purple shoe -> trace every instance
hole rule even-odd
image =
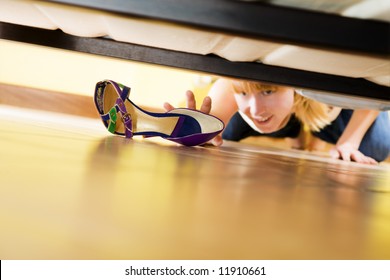
[[[188,146],[200,145],[206,143],[220,133],[224,127],[224,123],[219,119],[211,115],[206,114],[199,111],[183,108],[178,108],[165,113],[160,113],[148,112],[135,105],[128,97],[130,93],[130,88],[110,80],[104,80],[96,84],[94,99],[96,107],[101,116],[104,124],[110,133],[121,135],[130,138],[137,135],[141,135],[149,137],[154,136],[158,136]]]

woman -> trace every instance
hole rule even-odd
[[[262,83],[220,78],[215,83],[209,91],[209,96],[205,98],[200,110],[214,115],[224,121],[227,125],[223,133],[212,140],[213,145],[222,145],[222,139],[238,141],[249,136],[287,137],[292,139],[291,146],[297,148],[304,148],[301,135],[302,131],[302,124],[308,127],[314,136],[324,141],[335,145],[330,151],[332,157],[349,161],[353,160],[360,163],[375,164],[386,159],[390,152],[390,122],[387,112],[382,112],[362,109],[354,110],[343,109],[326,105],[300,95],[298,90],[290,87],[279,86]],[[187,94],[188,107],[195,109],[196,105],[194,96],[190,90]],[[174,107],[167,103],[163,106],[169,111]]]

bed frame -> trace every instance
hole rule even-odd
[[[336,51],[359,53],[382,57],[390,55],[390,23],[379,21],[358,19],[311,11],[271,5],[263,2],[253,2],[226,0],[149,0],[145,1],[133,0],[49,0],[53,2],[81,6],[126,15],[172,22],[204,30],[221,32],[238,36],[284,43],[291,43]],[[0,38],[10,40],[130,60],[210,73],[218,75],[266,82],[316,90],[344,96],[359,97],[369,100],[390,102],[390,87],[377,84],[361,78],[353,78],[267,65],[257,62],[232,62],[214,55],[199,55],[120,42],[105,38],[87,38],[68,35],[59,30],[48,30],[0,22]]]

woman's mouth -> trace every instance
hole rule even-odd
[[[266,117],[260,117],[252,118],[254,122],[260,125],[265,125],[269,123],[271,121],[272,117],[273,116],[270,116]]]

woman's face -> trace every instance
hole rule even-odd
[[[253,86],[246,86],[242,83],[238,83],[234,85],[236,93],[235,97],[239,110],[252,120],[255,126],[263,133],[269,133],[277,131],[284,127],[287,123],[291,115],[294,102],[294,90],[293,88],[278,86],[263,84],[257,84],[253,87],[254,83],[244,83],[249,84]]]

